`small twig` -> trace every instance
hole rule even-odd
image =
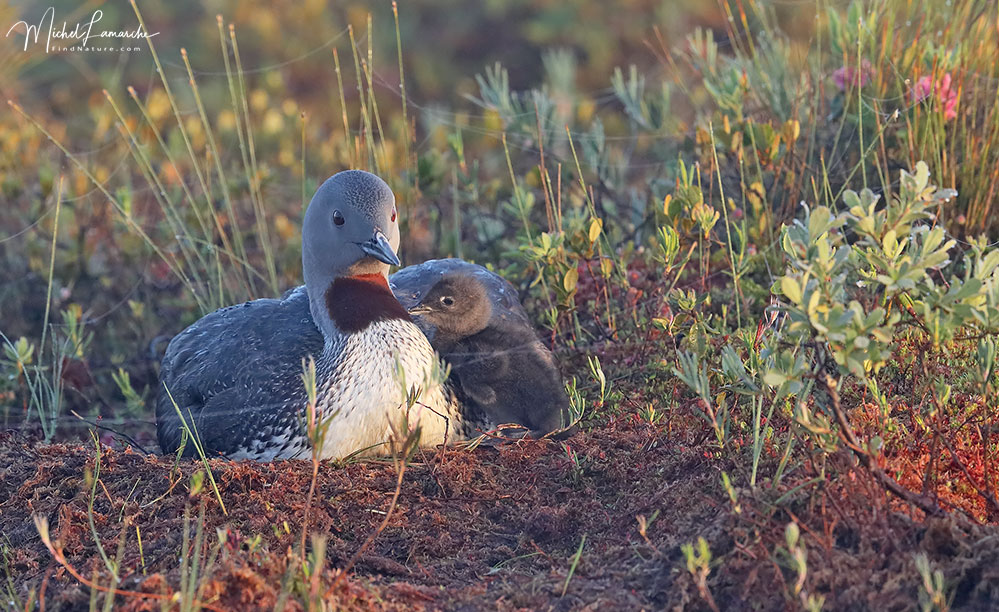
[[[51,574],[53,569],[51,563],[46,571],[42,582],[39,594],[39,604],[40,612],[45,612],[46,607],[45,604],[45,596]],[[25,601],[24,612],[29,612],[30,608],[29,605],[29,601]]]
[[[968,482],[981,498],[999,514],[999,502],[995,495],[991,494],[986,483],[986,489],[979,487],[962,460],[957,454],[955,450],[948,440],[941,434],[934,429],[935,436],[938,437],[947,449],[953,461],[965,476]]]
[[[840,436],[843,441],[851,450],[859,461],[883,488],[905,501],[917,507],[929,516],[940,516],[946,513],[931,499],[925,496],[913,493],[901,485],[877,465],[869,453],[864,449],[849,423],[848,419],[840,404],[840,398],[831,376],[826,375],[823,380],[831,401],[834,414],[840,427]]]
[[[330,420],[327,420],[325,424],[318,422],[321,420],[317,414],[317,393],[315,360],[310,356],[307,361],[303,359],[303,373],[301,377],[307,392],[308,400],[306,409],[307,431],[311,449],[311,464],[312,470],[309,489],[304,512],[300,548],[301,559],[304,565],[306,558],[306,542],[310,516],[310,512],[317,484],[320,455],[325,442],[325,436]]]
[[[480,435],[492,439],[503,441],[519,441],[525,439],[527,432],[527,428],[523,425],[512,423],[501,424],[489,430],[484,430],[478,429]],[[524,430],[524,434],[517,436],[508,436],[500,433],[507,429],[520,429]]]
[[[979,334],[971,335],[965,335],[955,336],[954,339],[956,341],[976,341],[981,340],[987,338],[994,338],[999,336],[999,330],[989,330]]]
[[[122,590],[117,588],[110,588],[91,581],[82,576],[66,559],[61,548],[54,545],[49,536],[47,519],[37,514],[34,517],[35,524],[43,543],[53,557],[53,559],[69,572],[74,578],[84,586],[91,589],[118,596],[154,599],[165,601],[173,601],[173,596],[164,594]],[[195,602],[195,606],[218,612],[224,612],[222,608],[217,607],[205,602]]]
[[[153,505],[163,499],[173,491],[176,487],[182,480],[183,473],[181,472],[176,480],[171,481],[171,483],[167,491],[158,497],[147,503],[139,506],[141,510],[141,508],[145,508]]]
[[[962,472],[970,485],[983,500],[986,504],[992,508],[994,512],[999,513],[999,500],[991,491],[986,478],[985,488],[980,487],[963,462],[950,442],[940,431],[935,425],[932,429],[934,440],[934,445],[938,439],[945,447],[950,455],[951,459]],[[936,406],[940,414],[944,413],[944,408],[935,394],[932,394],[932,400]],[[983,443],[983,450],[987,450],[987,444],[979,429],[979,436]]]
[[[536,553],[540,555],[546,559],[549,563],[553,562],[551,556],[542,549],[538,545],[532,538],[529,542],[531,546],[535,549]]]
[[[155,454],[143,447],[131,437],[124,433],[107,426],[102,425],[94,421],[90,421],[78,414],[75,410],[70,410],[71,414],[78,419],[98,429],[110,432],[122,438],[131,446],[137,449],[147,456]]]
[[[310,485],[307,497],[303,520],[300,549],[302,560],[305,561],[306,549],[306,539],[310,517],[310,512],[315,492],[318,475],[319,462],[317,452],[313,452],[312,462],[312,472],[310,481]]]
[[[393,514],[400,496],[403,482],[403,478],[406,468],[406,464],[405,457],[399,464],[396,486],[389,506],[382,521],[376,529],[366,539],[345,565],[338,573],[324,595],[324,599],[330,596],[344,577],[356,563],[361,556],[387,526]]]

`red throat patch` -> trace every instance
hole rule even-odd
[[[346,333],[355,333],[365,329],[374,322],[396,319],[411,321],[409,314],[395,297],[388,285],[386,277],[380,274],[367,274],[349,277],[338,278],[330,285],[325,294],[326,307],[331,318],[337,328]]]

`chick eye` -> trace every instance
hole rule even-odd
[[[339,210],[334,210],[332,217],[333,217],[333,221],[336,226],[342,226],[345,222],[345,218]]]
[[[440,301],[445,307],[449,307],[453,306],[455,301],[454,301],[453,297],[449,296],[441,296]]]

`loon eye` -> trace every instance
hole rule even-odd
[[[391,217],[391,222],[395,222],[397,218],[397,210],[394,206]]]
[[[333,223],[337,226],[342,226],[345,222],[345,218],[339,210],[334,210],[332,217],[333,219]]]
[[[450,307],[454,305],[455,301],[453,297],[449,296],[442,296],[439,301],[446,307]]]

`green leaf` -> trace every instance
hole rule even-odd
[[[594,243],[599,237],[602,229],[602,220],[595,218],[591,220],[588,232],[588,238],[590,243]]]
[[[831,228],[831,212],[828,207],[820,206],[815,209],[810,215],[808,224],[810,236],[814,239],[826,233]]]
[[[778,387],[789,379],[782,373],[775,370],[770,370],[764,374],[763,381],[768,385],[772,387]]]
[[[852,213],[854,208],[860,208],[861,204],[860,200],[856,192],[852,190],[846,190],[843,194],[843,199],[849,209],[850,209]]]
[[[894,258],[898,252],[898,243],[896,233],[894,229],[890,229],[885,235],[882,241],[882,246],[888,258]]]
[[[600,266],[602,276],[606,279],[610,277],[613,270],[614,262],[610,258],[604,257],[606,258],[601,259]]]
[[[927,186],[930,173],[928,166],[925,161],[919,160],[916,165],[916,171],[914,176],[916,185],[916,191],[918,192],[924,190]]]
[[[578,281],[578,270],[575,266],[566,271],[562,281],[563,287],[567,293],[573,293],[577,287]]]
[[[792,302],[797,305],[801,304],[803,298],[801,288],[797,281],[789,276],[783,276],[780,280],[782,293]]]

